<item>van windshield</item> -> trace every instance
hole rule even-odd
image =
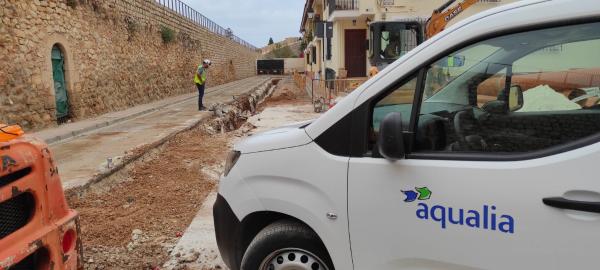
[[[464,84],[466,78],[470,78],[474,76],[480,76],[482,72],[485,73],[490,63],[490,59],[495,58],[499,58],[503,51],[500,47],[485,44],[476,44],[437,61],[430,68],[427,75],[426,87],[423,98],[424,102],[431,103],[445,103],[461,105],[469,105],[468,92],[463,90],[460,86]]]

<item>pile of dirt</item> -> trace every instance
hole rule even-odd
[[[165,144],[155,158],[135,165],[128,172],[127,178],[113,186],[106,188],[95,188],[100,192],[90,192],[81,197],[73,196],[69,198],[70,205],[79,211],[81,218],[81,226],[86,269],[156,269],[166,260],[181,234],[188,226],[200,208],[204,198],[215,188],[216,183],[201,169],[206,168],[219,168],[225,159],[232,134],[207,134],[200,127],[177,135]]]
[[[311,100],[307,93],[304,90],[297,87],[291,78],[285,78],[280,81],[277,87],[272,96],[259,106],[259,110],[271,106],[275,106],[295,104],[304,104],[311,103]]]
[[[269,101],[271,104],[282,103],[289,101],[295,100],[296,98],[296,93],[295,93],[291,91],[284,91],[289,89],[284,89],[281,93],[276,96],[272,97]]]

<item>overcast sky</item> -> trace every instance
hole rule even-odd
[[[276,42],[287,37],[300,36],[299,29],[305,0],[181,0],[207,17],[225,28],[230,27],[237,36],[258,47],[262,47],[268,44],[269,37],[273,37]]]

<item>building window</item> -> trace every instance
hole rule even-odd
[[[316,47],[312,47],[311,56],[312,54],[312,63],[315,64],[317,63],[317,52]]]
[[[327,60],[331,60],[332,58],[332,43],[331,38],[327,38],[326,41],[327,39],[327,48],[326,50]]]
[[[325,52],[325,41],[323,41],[322,44],[322,49],[323,54],[322,56],[324,62],[325,60],[325,55],[326,57]]]

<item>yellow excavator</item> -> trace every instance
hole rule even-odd
[[[463,0],[455,6],[451,7],[457,0],[449,0],[441,6],[434,10],[430,18],[426,20],[418,18],[412,18],[400,20],[388,21],[371,22],[369,29],[370,34],[369,57],[371,65],[376,67],[379,71],[426,40],[444,30],[448,23],[458,16],[461,13],[478,2],[480,0]]]

